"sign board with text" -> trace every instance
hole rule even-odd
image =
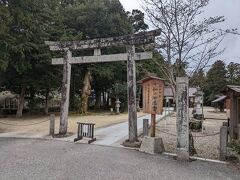
[[[142,83],[143,95],[143,111],[144,113],[157,114],[162,114],[163,110],[164,89],[164,80],[160,78],[151,76],[139,81]]]

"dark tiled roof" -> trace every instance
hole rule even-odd
[[[240,86],[234,85],[227,85],[228,88],[236,92],[240,93]]]
[[[173,95],[172,88],[170,87],[165,86],[164,89],[164,96],[167,97],[173,97]]]
[[[17,95],[9,91],[3,91],[1,92],[0,93],[0,99],[1,101],[7,98],[16,98],[17,96]]]
[[[173,97],[173,95],[172,88],[168,86],[165,86],[164,91],[164,96],[167,97]],[[193,87],[190,87],[189,90],[189,97],[195,97],[195,95],[193,95],[197,92],[197,88]]]
[[[147,77],[142,79],[137,82],[137,83],[141,83],[140,84],[151,79],[155,79],[164,81],[166,79],[158,78],[160,77],[151,76],[147,76]]]
[[[195,95],[193,95],[197,92],[197,88],[193,87],[190,87],[189,90],[189,97],[195,97]]]

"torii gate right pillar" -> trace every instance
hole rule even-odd
[[[136,75],[135,58],[134,60],[135,54],[135,47],[134,45],[130,45],[128,46],[127,47],[128,58],[127,61],[127,82],[128,88],[127,86],[128,92],[128,111],[129,137],[129,142],[136,142],[137,140],[137,117],[136,98]]]

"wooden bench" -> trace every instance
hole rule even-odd
[[[89,139],[88,144],[92,143],[92,142],[96,141],[96,138],[94,138],[94,125],[96,124],[90,123],[82,123],[78,122],[77,125],[78,123],[78,131],[77,138],[74,139],[74,142],[78,141],[82,139],[84,138],[82,137],[90,138],[90,141]]]

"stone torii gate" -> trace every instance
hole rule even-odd
[[[71,64],[97,63],[106,62],[123,61],[127,61],[128,100],[128,106],[129,138],[129,142],[135,142],[137,139],[137,122],[136,99],[136,77],[135,60],[143,60],[152,59],[152,52],[147,52],[135,53],[135,45],[151,44],[155,42],[155,37],[160,35],[161,31],[160,29],[156,30],[118,37],[104,38],[95,39],[89,40],[60,42],[46,41],[45,44],[49,46],[51,51],[64,51],[64,58],[52,58],[52,65],[63,65],[63,72],[62,89],[61,96],[60,119],[60,123],[59,134],[66,134],[67,132],[68,119],[69,101],[71,71]],[[117,45],[118,47],[125,46],[127,47],[127,53],[105,55],[101,55],[101,48],[112,47]],[[72,57],[72,51],[77,50],[85,50],[88,49],[94,49],[94,55],[92,56]]]

